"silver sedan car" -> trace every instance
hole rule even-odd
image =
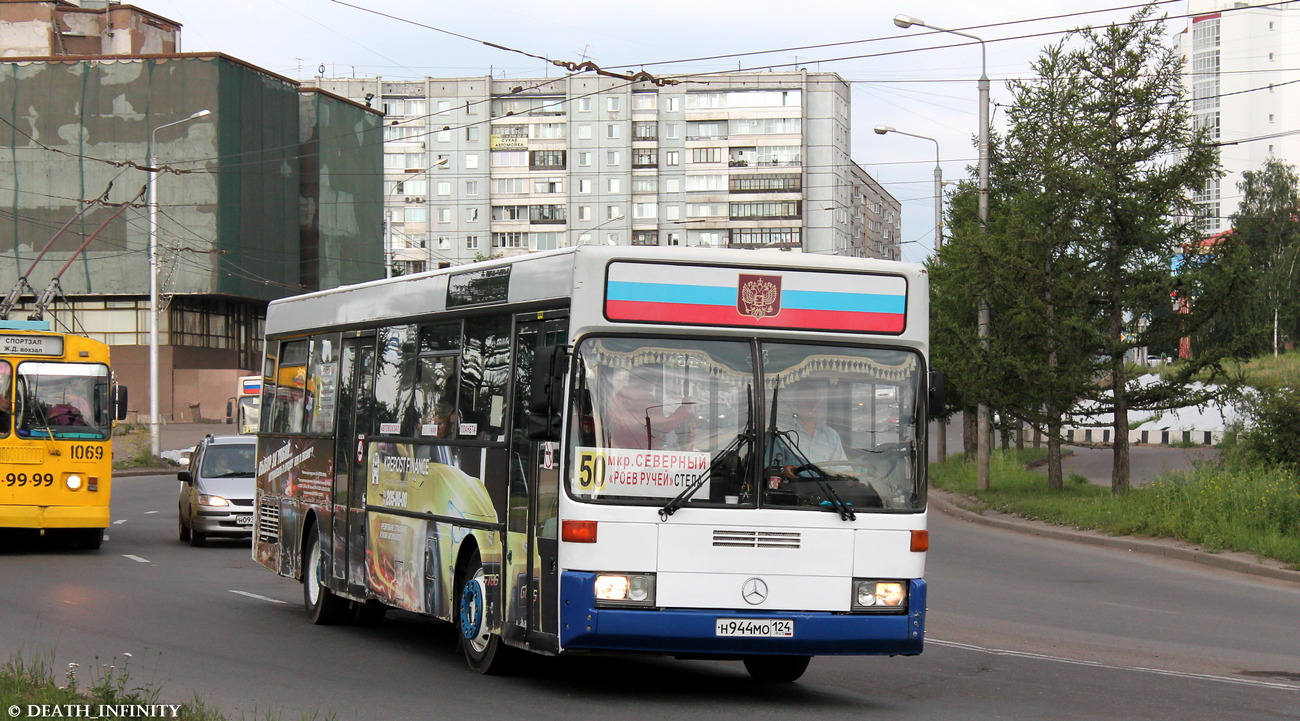
[[[255,454],[256,438],[252,436],[215,436],[208,435],[194,450],[187,470],[180,471],[177,476],[181,483],[178,504],[178,518],[179,538],[193,546],[203,546],[210,536],[240,538],[252,536],[255,487]]]

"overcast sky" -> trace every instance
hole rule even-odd
[[[836,72],[852,84],[852,157],[903,203],[904,260],[922,261],[932,248],[934,142],[892,134],[877,136],[872,127],[881,124],[938,140],[944,179],[962,179],[977,155],[971,139],[978,133],[977,79],[980,73],[980,49],[974,41],[917,27],[905,31],[892,24],[894,15],[906,14],[948,29],[966,29],[986,41],[988,74],[992,80],[993,124],[1002,120],[996,104],[1008,98],[1002,80],[1026,75],[1030,62],[1071,28],[1127,20],[1137,7],[1129,0],[1005,0],[995,3],[966,0],[857,0],[653,0],[640,5],[599,0],[479,0],[475,2],[360,0],[137,0],[136,5],[182,23],[182,51],[219,51],[292,78],[312,77],[324,66],[326,76],[382,76],[393,79],[480,76],[531,78],[560,76],[562,69],[523,54],[484,45],[490,43],[544,58],[577,62],[589,59],[604,68],[631,67],[666,76],[709,71],[807,68],[811,71]],[[1185,27],[1185,0],[1160,4],[1171,34]]]

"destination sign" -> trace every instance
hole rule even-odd
[[[62,356],[64,347],[63,340],[61,336],[0,334],[0,355]]]

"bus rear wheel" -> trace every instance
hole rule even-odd
[[[344,620],[350,610],[348,601],[334,594],[326,585],[326,574],[322,556],[321,542],[317,524],[313,524],[310,528],[307,547],[304,552],[302,578],[304,589],[304,603],[310,623],[321,625],[338,623]]]
[[[746,669],[754,680],[766,682],[786,683],[798,680],[806,670],[812,657],[806,656],[793,656],[773,655],[771,656],[748,656],[743,661]]]
[[[458,641],[469,667],[477,673],[495,675],[507,673],[511,664],[511,651],[498,635],[491,633],[487,627],[487,590],[484,571],[479,552],[475,551],[462,566],[458,574],[457,615]]]

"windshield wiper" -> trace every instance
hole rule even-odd
[[[747,388],[749,400],[746,428],[715,456],[709,467],[676,496],[666,503],[659,511],[660,521],[665,521],[693,496],[703,484],[711,478],[715,470],[719,467],[734,454],[738,455],[748,444],[751,448],[755,438],[752,415],[753,404],[752,391],[751,385]],[[742,469],[746,474],[748,478],[748,469]]]
[[[829,483],[830,475],[818,465],[807,460],[790,437],[789,432],[779,432],[778,435],[783,438],[793,451],[800,456],[804,463],[798,466],[789,467],[790,475],[789,480],[800,481],[815,481],[826,497],[831,509],[839,513],[842,520],[849,521],[857,520],[851,505],[843,500]],[[799,475],[810,471],[812,475]]]

